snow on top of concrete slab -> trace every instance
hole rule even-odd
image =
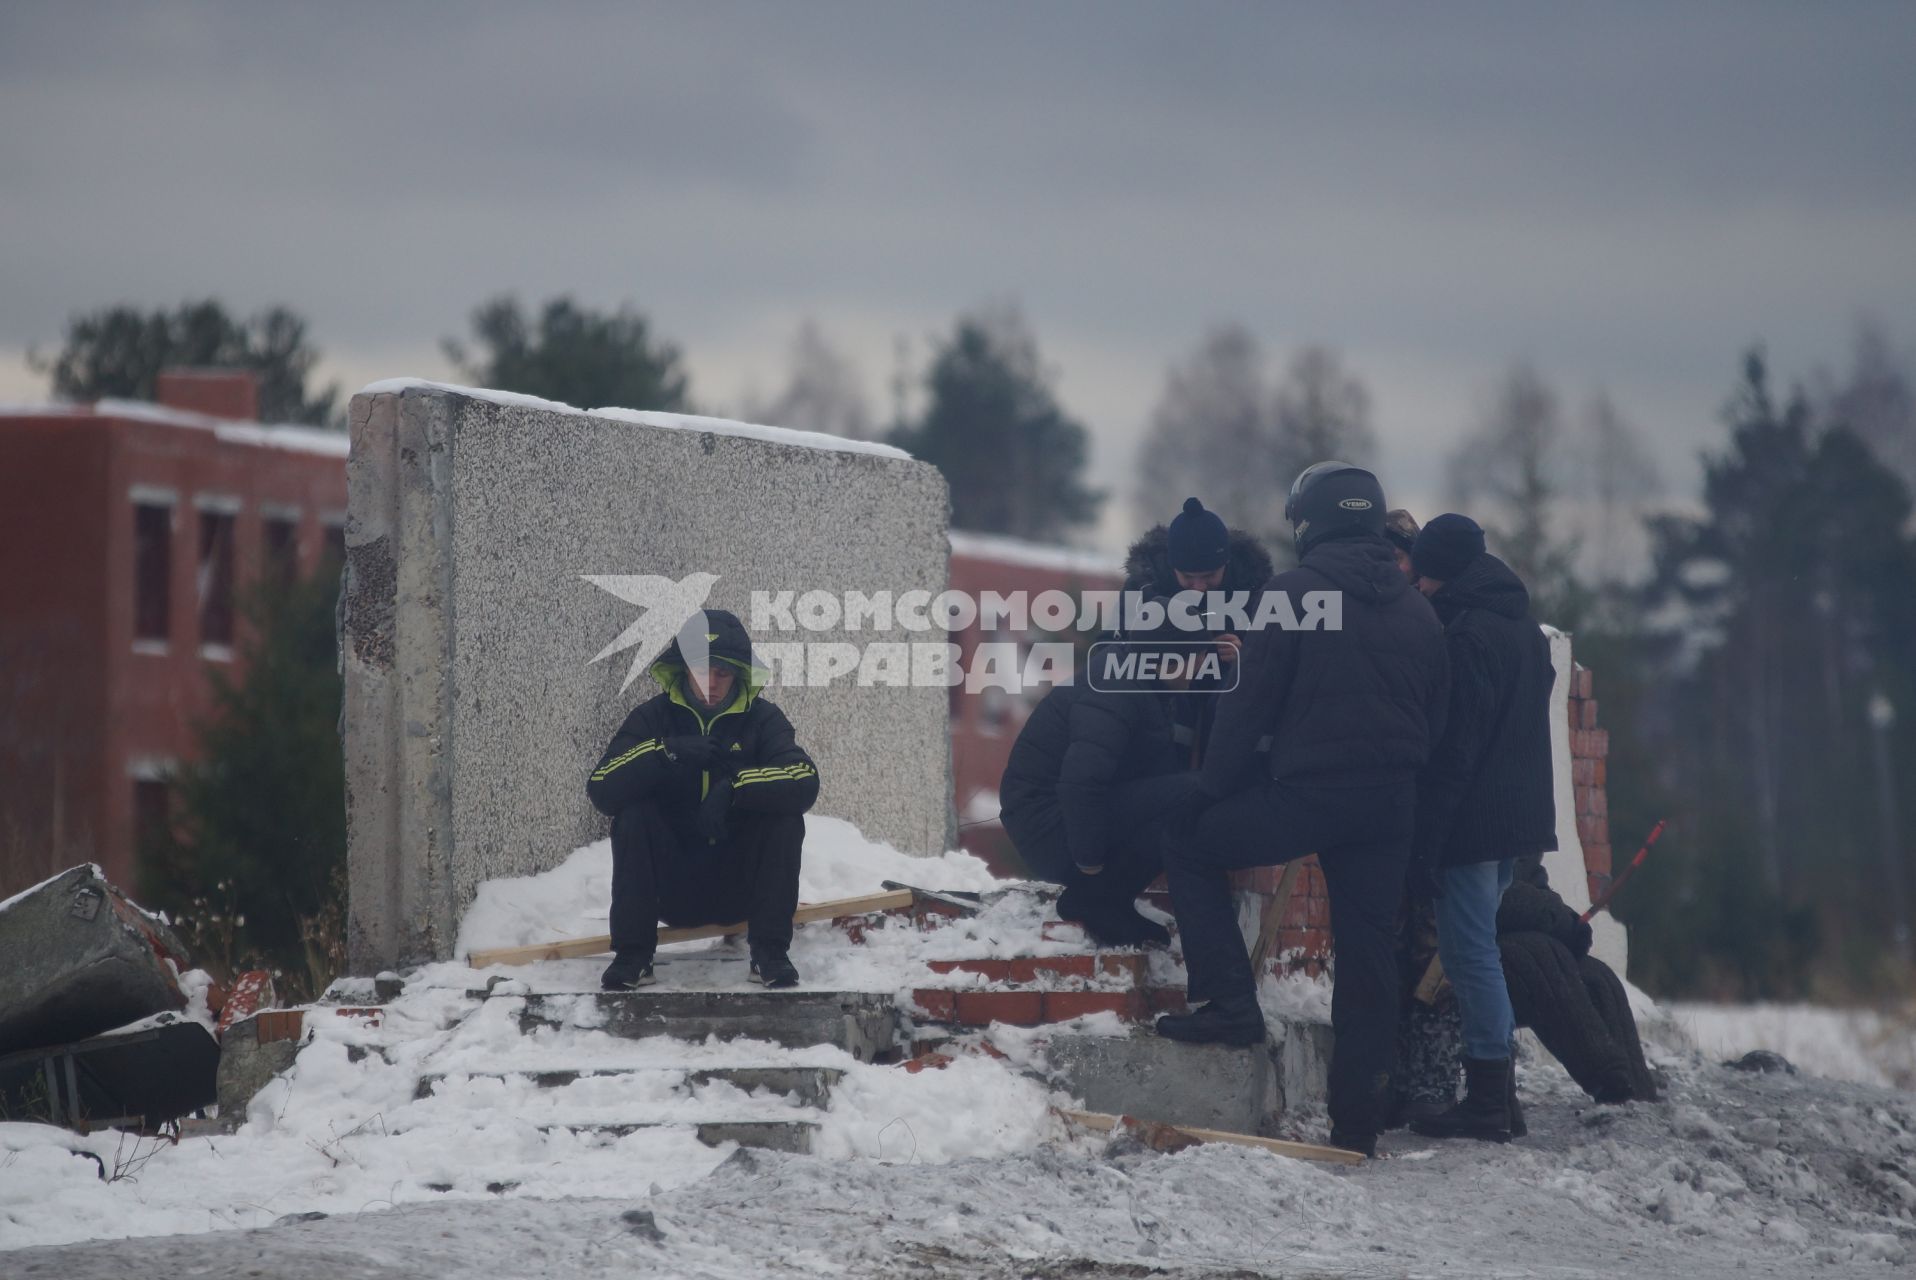
[[[1121,557],[1098,551],[1029,542],[1008,536],[952,530],[948,537],[954,554],[1011,565],[1093,576],[1120,576],[1124,568]]]
[[[235,421],[145,401],[105,398],[91,403],[0,404],[0,417],[105,417],[135,420],[212,431],[219,439],[237,444],[274,448],[345,458],[350,450],[347,433],[299,424],[268,424]]]
[[[890,445],[768,425],[754,424],[721,418],[611,407],[584,409],[568,404],[507,391],[471,387],[412,377],[401,377],[373,382],[362,388],[360,394],[399,393],[413,388],[443,391],[504,406],[609,419],[660,428],[744,437],[783,445],[909,460],[909,454]]]

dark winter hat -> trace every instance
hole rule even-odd
[[[1225,565],[1229,554],[1229,534],[1223,520],[1214,513],[1205,509],[1197,497],[1189,497],[1180,514],[1170,522],[1167,535],[1167,553],[1173,569],[1189,573],[1208,572]]]
[[[1412,567],[1419,576],[1441,582],[1453,581],[1486,550],[1484,532],[1475,521],[1461,514],[1448,513],[1430,520],[1418,535],[1411,552]]]
[[[1300,553],[1330,536],[1354,532],[1383,533],[1387,509],[1381,485],[1371,471],[1340,461],[1323,461],[1304,470],[1296,479],[1287,498],[1285,516],[1292,524]]]

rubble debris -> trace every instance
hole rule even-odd
[[[0,1055],[85,1040],[156,1014],[181,1010],[188,1003],[175,976],[188,968],[184,947],[160,918],[145,913],[106,880],[99,867],[85,863],[61,873],[0,904],[0,953],[9,959],[0,969]]]
[[[205,1025],[169,1011],[101,1035],[66,1044],[30,1048],[0,1057],[0,1106],[8,1118],[51,1123],[84,1132],[111,1127],[152,1130],[211,1104],[215,1097],[214,1083],[221,1056],[220,1046]]]

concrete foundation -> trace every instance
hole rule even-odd
[[[1276,1120],[1288,1109],[1323,1101],[1331,1038],[1328,1026],[1300,1023],[1275,1028],[1272,1040],[1252,1048],[1182,1044],[1146,1031],[1123,1037],[1058,1034],[1049,1043],[1049,1061],[1063,1086],[1082,1099],[1087,1109],[1154,1121],[1264,1136],[1274,1136]]]
[[[749,623],[752,592],[941,591],[946,583],[948,494],[937,469],[891,452],[835,447],[825,439],[659,415],[612,416],[421,383],[373,387],[353,399],[342,645],[350,887],[349,959],[356,972],[451,957],[459,915],[483,879],[543,871],[609,829],[583,796],[587,774],[629,708],[657,692],[644,676],[621,693],[634,650],[591,661],[646,611],[585,579],[585,575],[654,575],[675,601],[734,610]],[[843,675],[824,687],[780,687],[771,691],[820,765],[820,813],[843,817],[907,852],[934,853],[954,842],[946,688],[863,687]],[[940,641],[943,634],[851,632],[843,628],[754,636],[757,642]],[[645,646],[647,661],[668,641],[683,613]]]

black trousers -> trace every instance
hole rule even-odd
[[[1203,810],[1192,824],[1170,831],[1165,868],[1180,932],[1192,1003],[1256,995],[1256,987],[1228,879],[1230,870],[1283,863],[1315,851],[1328,885],[1334,960],[1332,1019],[1335,1041],[1329,1076],[1329,1111],[1334,1128],[1353,1135],[1379,1132],[1389,1104],[1399,1005],[1397,927],[1414,821],[1414,784],[1355,789],[1302,789],[1271,783],[1227,797]]]
[[[1071,855],[1064,817],[1055,802],[1048,800],[1010,807],[1002,814],[1002,823],[1032,875],[1059,883],[1072,895],[1109,895],[1112,899],[1133,900],[1163,871],[1163,852],[1168,825],[1175,814],[1187,809],[1197,790],[1196,773],[1183,772],[1140,779],[1113,786],[1112,844],[1105,852],[1104,871],[1089,877],[1078,870]]]
[[[783,950],[790,945],[798,900],[801,853],[805,829],[803,816],[763,814],[733,809],[726,839],[709,846],[690,826],[690,814],[681,826],[657,803],[645,801],[621,811],[612,824],[613,873],[610,921],[614,951],[654,954],[659,920],[675,926],[747,923],[751,947]]]

